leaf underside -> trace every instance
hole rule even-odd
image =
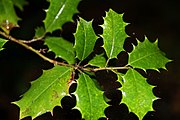
[[[144,42],[138,42],[138,44],[134,49],[129,55],[129,65],[133,66],[134,68],[149,69],[153,69],[157,70],[159,68],[164,68],[165,70],[165,66],[167,62],[171,62],[170,61],[169,59],[165,57],[165,55],[158,47],[158,43],[157,41],[153,43],[151,43],[146,37]]]
[[[3,47],[4,45],[8,40],[0,38],[0,50],[3,50]]]
[[[123,76],[118,76],[118,80],[121,84],[122,82],[122,87],[120,89],[122,92],[123,97],[122,98],[122,103],[126,104],[131,112],[135,113],[139,118],[141,120],[143,120],[142,119],[148,111],[153,111],[152,105],[154,100],[158,99],[154,96],[152,91],[153,87],[154,86],[149,85],[144,77],[138,73],[138,72],[133,69],[129,69],[125,75]],[[121,81],[121,77],[123,78],[123,82]]]
[[[84,20],[81,17],[79,23],[78,21],[78,25],[75,35],[75,46],[74,46],[76,51],[77,57],[80,60],[84,60],[93,50],[97,37],[92,27],[92,22],[88,22]]]
[[[74,49],[72,43],[68,41],[63,39],[64,38],[58,37],[47,37],[45,40],[45,44],[47,44],[49,48],[49,50],[55,52],[56,56],[61,58],[65,60],[70,64],[74,64],[75,62],[75,56]]]
[[[122,17],[123,15],[117,13],[111,9],[106,13],[106,17],[104,19],[104,24],[102,25],[103,31],[102,37],[104,42],[104,44],[103,46],[109,59],[116,58],[117,58],[117,56],[123,49],[124,51],[123,46],[124,42],[126,37],[127,37],[127,34],[125,32],[125,26],[128,24],[124,22]]]
[[[77,13],[78,12],[77,9],[78,3],[81,1],[79,0],[52,0],[50,1],[50,5],[49,8],[45,11],[47,11],[47,13],[46,17],[44,21],[46,32],[51,32],[57,29],[61,29],[63,24],[69,21],[72,21],[73,14]]]
[[[34,118],[43,114],[44,113],[48,112],[52,112],[52,111],[55,106],[59,106],[60,104],[61,99],[66,95],[68,95],[68,90],[69,88],[68,81],[70,78],[72,69],[68,67],[60,66],[55,66],[55,67],[49,70],[44,71],[44,72],[41,77],[31,83],[31,87],[30,88],[23,96],[19,101],[13,102],[16,104],[20,107],[20,119],[21,119],[27,116],[32,116],[32,118]]]
[[[100,91],[95,84],[95,82],[87,75],[83,73],[82,73],[77,81],[78,87],[77,85],[77,89],[75,93],[77,101],[77,103],[76,107],[81,111],[82,115],[82,117],[86,120],[97,120],[101,117],[105,117],[104,112],[105,108],[108,106],[104,100],[103,95],[103,91]]]

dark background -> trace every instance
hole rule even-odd
[[[146,35],[150,41],[155,41],[158,37],[159,43],[159,48],[166,53],[167,58],[174,60],[166,65],[168,71],[163,70],[159,73],[152,70],[148,70],[146,75],[149,83],[156,86],[153,91],[156,96],[161,98],[153,103],[154,112],[150,112],[145,116],[143,120],[180,120],[180,55],[179,50],[180,16],[179,12],[180,8],[177,0],[125,0],[82,0],[78,7],[80,14],[74,15],[74,19],[80,16],[87,20],[91,20],[94,19],[93,25],[97,34],[102,34],[102,29],[96,25],[103,23],[102,16],[106,16],[104,10],[108,11],[109,7],[119,13],[124,13],[124,21],[130,23],[126,28],[126,31],[129,36],[126,40],[124,48],[128,51],[132,50],[131,42],[134,42],[135,37],[141,41],[144,39],[144,35]],[[18,100],[20,95],[26,91],[30,86],[29,82],[39,77],[42,73],[42,69],[47,69],[53,66],[44,61],[36,55],[22,47],[11,42],[9,42],[4,46],[7,48],[0,52],[0,120],[18,120],[19,112],[19,108],[9,102]],[[34,29],[38,26],[43,25],[42,21],[45,17],[44,9],[48,8],[49,4],[44,0],[28,0],[29,4],[24,7],[24,12],[16,8],[17,14],[23,20],[19,21],[20,28],[15,28],[11,30],[11,35],[17,38],[31,40],[35,33]],[[121,95],[120,91],[116,91],[106,85],[106,83],[101,83],[106,86],[106,90],[110,90],[105,94],[113,100],[108,104],[112,104],[112,106],[108,107],[105,111],[106,116],[113,120],[137,120],[137,117],[133,113],[129,113],[127,108],[124,104],[117,105],[121,99]],[[81,117],[80,113],[76,110],[69,109],[74,106],[74,102],[68,102],[73,100],[67,97],[61,101],[63,107],[55,107],[53,111],[53,117],[49,112],[35,119],[36,120],[70,120],[80,119]],[[75,32],[75,24],[69,22],[64,25],[62,30],[53,32],[53,35],[60,36],[60,35],[73,42],[73,37],[72,33]],[[104,71],[100,73],[95,73],[98,75],[107,75],[106,78],[115,79],[113,75],[109,75]],[[37,49],[43,46],[41,42],[30,44]],[[125,53],[121,53],[118,58],[119,58],[123,65],[123,60],[120,59],[124,57],[127,59]],[[46,54],[51,57],[55,57],[53,53]],[[30,117],[28,117],[22,120],[30,120]],[[97,78],[100,82],[104,78]],[[97,44],[102,44],[100,39]],[[113,60],[116,62],[119,60]],[[125,59],[124,63],[126,63]]]

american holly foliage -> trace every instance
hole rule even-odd
[[[105,117],[104,111],[108,104],[104,101],[103,92],[99,88],[96,80],[91,77],[95,74],[86,74],[100,70],[109,70],[117,74],[118,80],[122,86],[122,87],[118,89],[122,91],[122,103],[126,104],[129,109],[129,111],[135,113],[141,120],[148,111],[153,111],[152,105],[153,101],[157,99],[152,93],[153,86],[149,85],[144,77],[140,73],[135,70],[135,68],[143,69],[145,71],[148,69],[158,70],[160,68],[165,68],[166,63],[170,61],[170,60],[166,58],[164,53],[159,49],[157,40],[153,43],[146,38],[143,42],[138,41],[138,45],[134,46],[133,50],[129,55],[128,63],[125,67],[128,69],[126,73],[122,74],[117,71],[118,67],[116,66],[109,66],[108,62],[112,59],[117,57],[117,56],[121,51],[125,51],[123,48],[124,42],[127,37],[125,30],[126,23],[122,19],[123,15],[117,13],[111,9],[106,12],[106,16],[104,18],[104,24],[100,26],[103,28],[103,34],[97,36],[94,31],[92,25],[92,21],[89,22],[80,17],[77,23],[76,33],[74,34],[75,40],[75,45],[61,37],[54,37],[46,35],[47,32],[51,32],[62,28],[62,25],[66,22],[73,21],[72,18],[73,14],[78,13],[77,7],[80,1],[81,0],[51,0],[49,8],[46,11],[46,17],[44,21],[45,28],[41,27],[36,29],[36,33],[34,38],[44,38],[44,44],[49,47],[49,51],[53,51],[56,55],[56,57],[62,58],[68,64],[55,64],[53,68],[48,70],[44,70],[43,74],[36,80],[32,82],[29,90],[23,94],[21,99],[12,103],[16,104],[20,109],[20,119],[29,116],[35,118],[47,112],[51,112],[55,106],[61,106],[60,103],[61,99],[65,96],[70,95],[68,90],[70,86],[70,80],[73,73],[77,70],[78,78],[74,80],[77,84],[76,91],[73,93],[76,97],[77,104],[75,108],[79,110],[85,120],[96,120],[101,117]],[[8,35],[9,31],[5,26],[6,22],[13,24],[13,26],[18,26],[17,22],[20,18],[17,17],[13,5],[15,5],[22,10],[23,6],[26,2],[25,0],[8,0],[10,1],[0,0],[0,23],[1,31]],[[98,36],[103,38],[103,47],[106,52],[99,55],[95,55],[88,63],[85,67],[80,64],[93,52],[95,44],[98,38]],[[0,50],[3,50],[3,46],[9,40],[4,38],[0,38]]]

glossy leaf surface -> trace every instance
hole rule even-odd
[[[103,46],[109,59],[116,58],[117,58],[117,56],[123,49],[124,51],[123,47],[125,39],[127,36],[127,34],[125,32],[125,26],[128,24],[124,22],[122,16],[124,15],[120,14],[119,14],[114,11],[110,9],[106,14],[106,17],[104,19],[104,24],[102,25],[103,31],[102,37],[104,42],[104,44]]]
[[[134,49],[129,55],[129,65],[130,65],[136,68],[147,69],[153,69],[164,68],[165,70],[165,66],[167,62],[171,62],[170,61],[169,59],[165,57],[165,55],[158,47],[158,42],[156,41],[153,43],[151,43],[146,37],[144,42],[138,42],[138,44]]]
[[[79,0],[50,0],[50,5],[48,9],[46,10],[47,14],[44,22],[45,24],[46,33],[47,32],[51,32],[57,29],[61,29],[63,24],[66,22],[68,22],[72,21],[73,14],[74,14],[78,12],[77,9],[78,3],[81,1]]]
[[[47,44],[49,48],[49,50],[55,52],[56,56],[61,58],[65,60],[70,64],[74,64],[75,62],[75,56],[74,49],[72,43],[68,41],[63,39],[64,38],[58,37],[47,37],[45,40],[45,44]]]
[[[77,101],[77,106],[76,106],[81,112],[82,113],[82,117],[86,120],[97,120],[101,117],[105,117],[104,112],[104,111],[107,106],[106,102],[104,100],[103,95],[103,91],[99,90],[96,85],[94,80],[92,79],[87,75],[83,73],[82,73],[79,78],[77,82],[78,86],[77,85],[77,89],[75,93]]]
[[[122,83],[121,76],[118,77],[119,82],[123,85],[122,86],[120,89],[122,92],[122,103],[124,103],[128,106],[129,110],[129,111],[134,113],[138,116],[140,120],[142,120],[142,119],[148,111],[152,111],[153,110],[152,106],[153,102],[156,98],[153,94],[152,90],[153,88],[153,86],[149,85],[146,80],[143,76],[133,69],[129,69],[125,75],[123,77],[122,75],[123,81]]]
[[[66,67],[62,66],[55,66],[55,67],[49,70],[44,71],[41,77],[31,83],[31,87],[30,88],[23,96],[19,101],[15,102],[14,103],[18,105],[20,108],[20,117],[21,119],[28,116],[32,116],[32,118],[34,118],[47,112],[52,112],[53,108],[60,105],[60,102],[63,97],[68,94],[69,85],[68,84],[68,80],[70,79],[71,73],[71,68]]]
[[[74,46],[76,51],[77,57],[80,60],[84,60],[93,50],[97,37],[94,32],[93,28],[92,27],[92,22],[88,22],[84,20],[81,17],[79,23],[78,21],[78,25],[75,35],[75,46]]]

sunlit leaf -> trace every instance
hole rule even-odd
[[[114,11],[110,9],[106,14],[106,17],[104,19],[104,24],[102,25],[103,31],[102,37],[104,42],[104,44],[103,46],[109,59],[116,58],[117,58],[117,56],[123,49],[124,42],[126,37],[127,37],[127,34],[125,32],[125,26],[128,24],[124,22],[122,16],[124,15],[120,14],[119,14]]]
[[[66,22],[71,21],[72,21],[73,14],[74,14],[78,12],[77,10],[78,2],[79,4],[80,0],[50,0],[50,5],[48,9],[47,10],[46,9],[47,13],[44,23],[45,23],[45,26],[46,32],[51,32],[57,29],[61,29],[63,24]]]
[[[140,120],[142,120],[142,119],[148,111],[153,111],[152,105],[154,100],[158,99],[154,96],[152,91],[153,87],[154,86],[149,85],[144,77],[138,73],[138,72],[133,69],[129,69],[125,75],[123,76],[119,76],[118,79],[120,83],[121,81],[122,87],[120,89],[122,92],[122,103],[124,103],[128,106],[129,110],[129,111],[134,113],[138,116]],[[121,78],[121,77],[123,78],[123,83]]]
[[[75,46],[74,46],[76,51],[77,57],[78,59],[83,60],[92,52],[97,38],[97,36],[96,36],[92,27],[92,22],[88,22],[84,20],[81,17],[79,23],[78,21],[78,25],[75,35]]]
[[[129,65],[130,65],[136,68],[147,69],[153,69],[164,68],[165,70],[165,66],[167,62],[171,62],[170,61],[169,59],[165,57],[165,55],[158,47],[158,43],[157,39],[154,43],[151,43],[146,37],[144,42],[138,42],[138,44],[134,49],[129,55]]]
[[[105,117],[104,111],[107,106],[108,106],[104,100],[103,95],[103,91],[99,90],[96,86],[95,81],[92,79],[87,75],[83,73],[82,73],[79,78],[77,82],[77,85],[78,83],[77,89],[75,93],[77,101],[77,105],[76,108],[80,110],[82,114],[82,117],[86,120],[97,120],[101,117]]]
[[[51,51],[55,52],[56,56],[61,58],[65,60],[70,64],[74,64],[75,62],[75,56],[74,49],[72,43],[68,41],[63,39],[64,38],[58,37],[47,37],[45,40],[45,44],[47,44],[50,50]]]
[[[13,102],[20,107],[20,119],[21,119],[27,116],[32,116],[30,117],[34,118],[47,112],[52,112],[53,108],[56,106],[60,106],[60,102],[62,98],[66,95],[68,95],[68,91],[69,87],[68,83],[71,76],[71,68],[66,67],[62,66],[55,66],[55,67],[49,70],[44,71],[41,77],[31,83],[31,87],[30,88],[22,97],[19,101]]]

